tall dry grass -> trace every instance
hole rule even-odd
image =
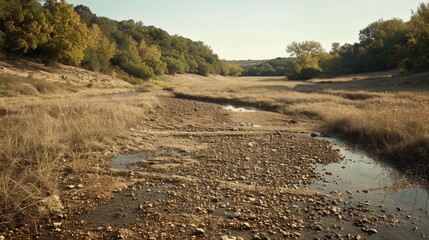
[[[174,92],[182,96],[191,96],[213,101],[217,99],[273,109],[283,113],[297,116],[316,117],[323,120],[322,125],[314,125],[315,129],[322,127],[326,131],[367,147],[387,160],[402,168],[411,169],[413,173],[425,176],[429,179],[429,73],[404,76],[382,75],[360,77],[356,76],[331,79],[313,80],[305,82],[287,81],[283,78],[259,77],[227,78],[223,77],[197,78],[187,75],[180,76],[170,80]]]
[[[319,115],[324,121],[324,127],[326,131],[339,135],[344,138],[368,147],[389,161],[402,168],[409,168],[427,177],[429,164],[429,95],[421,93],[415,93],[411,96],[407,94],[393,96],[390,94],[383,94],[380,98],[363,101],[359,101],[355,103],[346,105],[333,102],[321,105],[316,103],[299,104],[292,107],[298,111],[303,110],[314,112]]]
[[[37,206],[41,200],[50,195],[57,193],[56,175],[54,170],[59,159],[76,157],[89,151],[98,150],[113,142],[117,138],[126,135],[130,127],[138,125],[149,111],[157,104],[155,98],[147,97],[136,97],[123,99],[117,98],[72,98],[44,100],[40,98],[28,98],[0,99],[0,225],[16,223],[24,218],[28,220],[37,215]]]

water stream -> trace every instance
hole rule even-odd
[[[344,200],[352,204],[364,203],[369,204],[376,214],[391,214],[399,219],[401,223],[399,227],[395,228],[386,228],[378,229],[379,233],[370,239],[400,239],[406,236],[410,239],[417,239],[429,237],[429,185],[420,185],[409,179],[405,175],[386,164],[373,158],[364,152],[356,149],[350,148],[345,142],[332,138],[322,138],[332,143],[332,144],[344,158],[342,162],[325,165],[315,164],[313,167],[315,172],[324,175],[323,180],[315,181],[310,185],[300,187],[321,192],[327,194],[340,192],[343,196]]]

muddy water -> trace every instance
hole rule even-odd
[[[377,228],[378,233],[370,238],[373,239],[401,239],[406,236],[410,239],[418,239],[429,237],[429,186],[424,186],[415,184],[404,175],[386,164],[376,160],[365,153],[356,149],[352,149],[343,142],[337,139],[327,138],[321,138],[331,142],[344,158],[344,161],[327,165],[314,165],[314,171],[324,176],[324,180],[316,181],[310,185],[301,187],[329,194],[339,194],[348,205],[356,205],[360,203],[368,204],[376,214],[383,214],[392,216],[398,218],[400,222],[399,227],[390,228],[386,227]]]

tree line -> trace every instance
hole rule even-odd
[[[100,17],[95,14],[86,6],[82,5],[74,6],[63,0],[47,0],[43,2],[36,0],[0,0],[0,48],[8,54],[15,54],[38,58],[50,64],[59,62],[71,65],[82,66],[90,70],[107,74],[121,74],[146,80],[161,74],[192,73],[201,75],[218,74],[229,76],[238,76],[244,70],[237,65],[220,59],[209,46],[200,41],[196,41],[177,35],[171,35],[162,29],[151,26],[146,26],[141,22],[137,22],[133,20],[117,21],[104,17]]]
[[[313,41],[293,42],[287,46],[286,52],[291,54],[295,58],[292,69],[286,73],[289,79],[307,79],[317,77],[329,77],[339,75],[390,70],[396,68],[403,72],[424,71],[429,70],[429,4],[421,3],[417,10],[413,12],[411,18],[408,22],[395,18],[388,20],[381,19],[370,24],[359,32],[359,42],[341,45],[338,43],[332,43],[332,49],[327,53],[319,42]]]
[[[231,62],[240,66],[244,69],[241,76],[284,76],[288,72],[292,71],[294,64],[294,58],[283,58],[279,57],[274,59],[268,60],[236,60]]]

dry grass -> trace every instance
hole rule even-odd
[[[101,149],[118,137],[125,136],[130,127],[138,125],[149,111],[157,104],[155,98],[147,97],[136,97],[123,99],[117,98],[110,99],[101,97],[87,98],[70,97],[61,99],[44,99],[38,97],[34,98],[0,98],[0,225],[19,222],[24,217],[27,221],[37,214],[37,204],[44,198],[57,192],[56,178],[54,169],[58,160],[63,159],[71,159],[87,152]]]
[[[78,92],[79,87],[70,84],[62,83],[54,83],[46,81],[35,79],[30,76],[26,78],[12,75],[2,74],[0,77],[0,97],[15,97],[23,95],[28,96],[37,96],[43,94],[48,94],[70,92]]]
[[[381,156],[401,167],[411,168],[414,172],[428,176],[429,158],[429,73],[404,76],[394,76],[390,73],[380,74],[370,76],[354,76],[329,79],[317,79],[304,82],[285,81],[284,78],[245,78],[235,78],[213,77],[201,79],[186,75],[176,77],[170,81],[175,93],[185,96],[191,96],[213,101],[217,99],[273,109],[288,114],[299,116],[315,116],[323,120],[322,126],[318,125],[314,129],[321,128],[328,132],[339,135],[344,138],[368,147]]]

